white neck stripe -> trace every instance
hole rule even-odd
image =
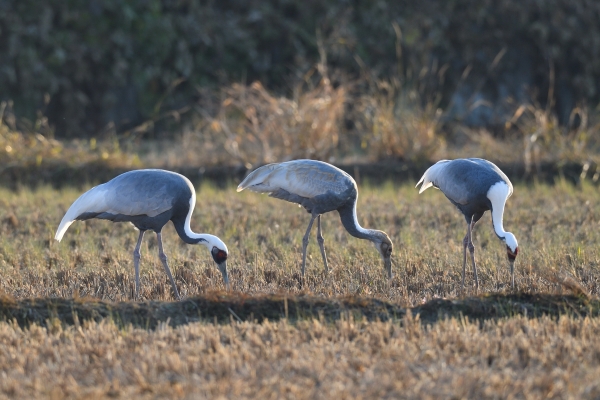
[[[503,216],[505,204],[509,194],[509,187],[505,182],[501,181],[491,186],[487,193],[488,198],[492,204],[492,220],[495,232],[500,238],[504,238],[506,233],[503,227]]]
[[[187,236],[194,239],[201,239],[200,243],[206,246],[210,251],[214,245],[215,246],[222,250],[228,251],[227,246],[217,237],[213,235],[209,234],[200,234],[196,233],[191,230],[191,216],[194,210],[196,201],[196,196],[195,191],[191,183],[189,181],[188,183],[191,193],[189,210],[184,224],[184,230]]]
[[[191,190],[191,193],[189,209],[184,225],[184,229],[186,234],[190,237],[192,238],[196,238],[199,236],[191,230],[191,216],[194,210],[196,201],[196,195],[194,190]]]

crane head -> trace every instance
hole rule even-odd
[[[518,253],[518,247],[513,251],[508,245],[507,247],[507,254],[509,261],[514,262]]]
[[[381,231],[375,231],[373,242],[375,245],[382,258],[384,263],[384,267],[390,280],[392,278],[391,263],[391,257],[393,250],[393,245],[391,241],[386,233]]]
[[[227,248],[221,249],[217,246],[213,246],[211,250],[211,254],[217,266],[222,274],[227,290],[229,290],[229,282],[227,268],[227,259],[228,255]]]
[[[501,239],[505,242],[507,250],[507,255],[510,262],[513,263],[517,256],[518,252],[518,243],[516,238],[512,233],[508,232],[506,232],[504,237]]]

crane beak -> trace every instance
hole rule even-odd
[[[384,264],[385,271],[387,272],[388,278],[388,279],[392,279],[391,258],[391,256],[382,256]]]
[[[222,262],[217,264],[218,269],[219,269],[222,274],[226,288],[226,290],[229,290],[230,288],[228,275],[227,268],[227,264],[226,260]]]
[[[511,277],[511,281],[512,289],[514,290],[515,285],[514,284],[514,263],[518,253],[518,248],[516,248],[514,252],[507,245],[507,255],[510,266]]]
[[[515,259],[513,258],[514,259],[509,258],[509,263],[511,275],[511,283],[513,291],[515,287],[514,278],[514,267]]]

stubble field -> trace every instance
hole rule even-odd
[[[461,294],[462,253],[461,242],[467,228],[463,218],[439,191],[429,190],[420,195],[414,185],[389,183],[383,186],[359,185],[358,216],[362,226],[386,231],[394,243],[393,280],[387,281],[380,257],[371,243],[348,236],[334,212],[323,216],[324,237],[331,270],[326,276],[314,234],[310,241],[306,280],[300,280],[301,241],[310,216],[297,206],[257,194],[216,189],[207,185],[200,187],[191,229],[219,236],[229,246],[229,265],[232,293],[225,293],[221,276],[205,247],[184,245],[170,224],[163,231],[165,249],[184,303],[174,306],[170,286],[159,259],[155,236],[147,233],[141,259],[141,304],[133,304],[133,251],[137,235],[131,225],[99,221],[77,222],[67,231],[61,244],[53,241],[54,231],[68,206],[81,193],[80,189],[0,191],[0,286],[4,319],[9,308],[21,316],[0,324],[0,395],[11,397],[84,397],[88,395],[121,397],[219,397],[294,398],[453,397],[555,397],[600,397],[600,345],[597,295],[600,289],[600,232],[600,195],[596,187],[586,184],[577,188],[561,181],[554,185],[516,185],[505,212],[504,227],[519,239],[519,254],[516,264],[516,293],[512,293],[504,245],[495,237],[488,212],[474,230],[480,282],[480,294],[475,293],[472,273],[467,273],[467,293]],[[57,305],[43,298],[67,299],[73,307],[113,306],[107,313],[120,318],[65,318],[49,309]],[[207,298],[217,305],[221,298],[232,302],[221,316],[202,309],[189,320],[178,314],[190,304],[207,304]],[[256,307],[246,316],[241,305],[276,298],[286,305],[278,319]],[[129,323],[119,308],[161,310],[159,319]],[[361,311],[364,304],[386,308],[387,314],[326,311],[327,304],[342,305]],[[432,308],[455,305],[449,319],[431,318]],[[318,311],[297,308],[319,302]],[[36,317],[34,303],[46,311]]]

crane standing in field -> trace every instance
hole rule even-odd
[[[227,246],[217,237],[209,234],[197,234],[190,229],[190,220],[196,201],[195,189],[189,180],[180,174],[163,170],[136,170],[124,173],[105,183],[95,187],[82,194],[70,207],[63,218],[56,232],[55,239],[60,242],[68,227],[76,220],[84,220],[95,218],[110,220],[114,222],[130,222],[140,231],[136,247],[133,253],[135,273],[135,296],[138,297],[140,285],[139,274],[140,248],[145,231],[150,230],[156,232],[160,259],[169,278],[176,297],[180,299],[176,285],[168,265],[162,242],[161,231],[165,224],[171,219],[178,234],[185,243],[192,244],[201,243],[209,249],[213,258],[222,274],[225,284],[229,287],[226,261],[228,254]]]
[[[372,241],[382,257],[387,275],[391,279],[391,257],[393,246],[391,241],[386,233],[381,231],[362,228],[357,220],[356,209],[358,193],[356,183],[352,177],[343,171],[327,163],[313,160],[296,160],[292,161],[265,165],[252,172],[238,185],[237,192],[247,189],[260,193],[267,193],[272,197],[299,204],[312,215],[306,232],[303,238],[302,276],[305,272],[307,247],[311,229],[316,218],[317,221],[317,237],[326,272],[328,272],[328,266],[321,226],[321,215],[334,210],[338,211],[343,225],[348,232],[355,237]]]
[[[417,186],[422,183],[419,193],[432,186],[441,190],[445,195],[463,214],[467,223],[467,233],[463,241],[463,263],[462,290],[464,286],[466,267],[466,250],[468,246],[472,262],[475,282],[477,290],[479,286],[472,239],[472,231],[475,225],[487,210],[491,210],[493,227],[496,234],[506,245],[507,254],[510,265],[512,287],[514,290],[514,262],[518,252],[518,244],[514,235],[510,232],[503,231],[503,214],[506,201],[513,194],[513,188],[509,179],[496,165],[489,161],[476,158],[467,159],[442,160],[428,168],[417,184]]]

